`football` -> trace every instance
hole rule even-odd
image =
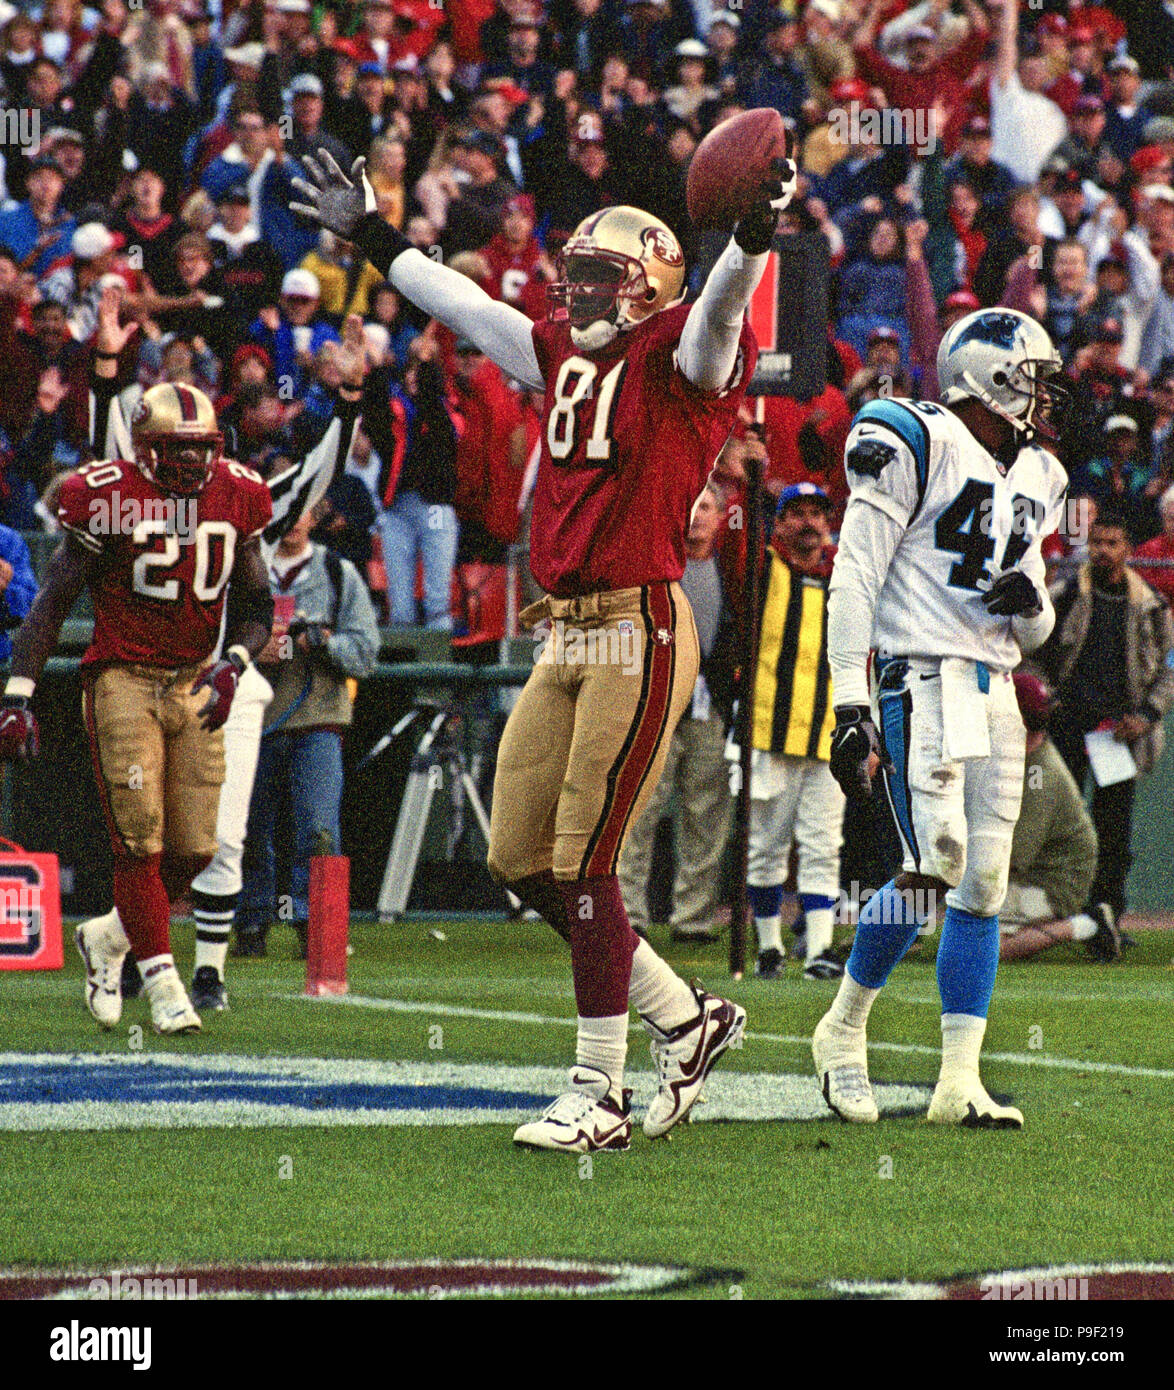
[[[686,192],[688,211],[696,227],[729,229],[743,216],[758,196],[762,185],[777,173],[773,161],[788,156],[788,134],[780,113],[775,108],[757,108],[728,119],[717,126],[703,139],[694,154],[688,170]]]

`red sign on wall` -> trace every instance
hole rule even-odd
[[[0,970],[38,970],[61,969],[64,963],[57,855],[25,852],[10,841],[2,840],[3,844],[11,846],[13,852],[0,852]]]

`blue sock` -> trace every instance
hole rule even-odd
[[[782,883],[776,885],[762,886],[748,885],[748,898],[755,918],[768,918],[780,915],[783,890]]]
[[[937,957],[937,978],[944,1014],[964,1014],[986,1019],[993,991],[999,956],[999,925],[997,916],[979,917],[955,907],[947,907]]]
[[[816,910],[835,909],[837,899],[828,896],[818,894],[800,893],[799,898],[801,909],[805,913]]]
[[[880,988],[885,984],[891,971],[916,939],[919,925],[912,904],[913,893],[899,891],[893,879],[869,899],[859,916],[853,945],[846,970],[857,983],[867,988]]]

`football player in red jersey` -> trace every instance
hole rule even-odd
[[[690,511],[735,420],[757,353],[744,312],[764,270],[778,215],[793,193],[796,169],[789,159],[738,226],[693,306],[684,305],[685,263],[678,239],[660,220],[632,207],[610,207],[585,218],[563,248],[550,319],[537,323],[416,250],[375,213],[375,197],[359,159],[348,177],[322,152],[321,167],[307,160],[315,186],[294,180],[303,201],[292,208],[356,243],[402,295],[477,346],[509,375],[546,394],[543,442],[534,495],[530,568],[548,596],[522,613],[524,623],[550,625],[534,669],[511,714],[498,751],[491,820],[490,871],[569,941],[579,1022],[577,1056],[568,1091],[513,1137],[525,1147],[580,1151],[628,1148],[632,1125],[623,1081],[630,1002],[648,1029],[660,1085],[643,1122],[646,1135],[657,1137],[686,1117],[712,1064],[745,1030],[745,1010],[680,980],[630,928],[615,870],[623,841],[659,779],[671,734],[692,692],[700,662],[693,617],[680,586]]]
[[[129,944],[140,964],[156,1032],[197,1032],[201,1025],[173,963],[169,935],[170,902],[181,895],[216,849],[216,819],[224,762],[223,731],[241,675],[268,639],[274,607],[258,544],[271,514],[270,492],[255,471],[221,456],[222,443],[211,402],[194,387],[164,383],[145,392],[132,424],[135,459],[92,462],[67,478],[60,492],[59,517],[65,532],[31,611],[14,640],[11,671],[0,706],[0,759],[33,756],[38,746],[37,723],[30,706],[37,680],[80,591],[89,586],[95,615],[93,638],[83,660],[83,707],[97,781],[112,840],[120,941],[110,945],[119,960]],[[218,642],[226,589],[232,580],[233,597],[222,657],[209,663]],[[101,975],[100,963],[86,963],[90,984]]]

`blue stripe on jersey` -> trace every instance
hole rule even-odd
[[[912,818],[908,778],[909,750],[906,737],[906,692],[902,690],[883,695],[878,699],[884,748],[894,770],[885,774],[886,788],[899,831],[918,870],[920,865],[920,855]]]
[[[858,412],[853,423],[870,422],[884,426],[898,436],[907,446],[913,454],[917,468],[919,500],[924,497],[928,478],[930,437],[927,426],[917,413],[905,405],[893,399],[879,398],[868,403]]]

